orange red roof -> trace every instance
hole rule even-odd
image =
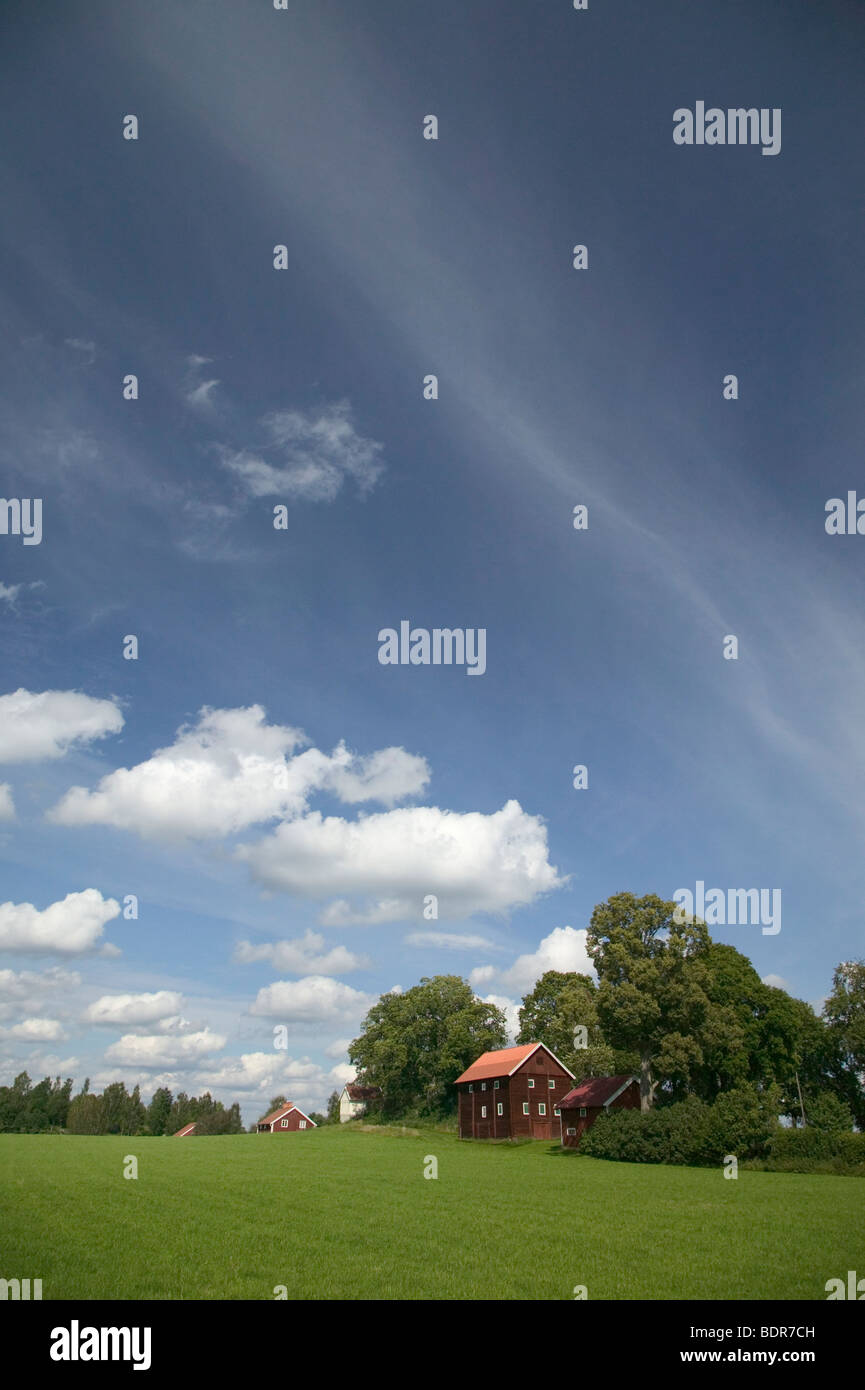
[[[534,1042],[528,1044],[485,1052],[456,1080],[455,1084],[508,1076],[542,1044]]]
[[[261,1119],[257,1124],[271,1123],[276,1119],[284,1116],[297,1107],[292,1103],[288,1103],[279,1107],[275,1110]]]

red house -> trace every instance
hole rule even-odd
[[[196,1127],[196,1123],[193,1122],[183,1127],[175,1133],[172,1137],[186,1137],[194,1134]]]
[[[293,1103],[287,1103],[272,1112],[257,1123],[257,1132],[262,1133],[266,1132],[276,1134],[290,1133],[317,1127],[315,1122],[306,1115]]]
[[[485,1052],[457,1079],[459,1132],[461,1138],[504,1139],[523,1137],[542,1139],[558,1137],[559,1105],[574,1079],[572,1074],[541,1042]]]
[[[561,1119],[561,1142],[564,1147],[577,1148],[582,1135],[596,1121],[598,1115],[611,1108],[640,1108],[640,1090],[638,1077],[629,1075],[593,1078],[585,1080],[563,1097],[560,1103]]]

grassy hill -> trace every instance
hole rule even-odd
[[[289,1299],[572,1299],[574,1286],[586,1285],[589,1299],[825,1299],[825,1281],[862,1265],[861,1183],[851,1178],[745,1171],[733,1182],[714,1170],[611,1163],[568,1154],[544,1143],[501,1145],[461,1142],[450,1134],[360,1130],[351,1126],[289,1136],[244,1135],[193,1139],[0,1135],[0,1277],[42,1278],[44,1299],[273,1299],[275,1286],[285,1285]],[[138,1157],[138,1180],[123,1179],[125,1155]],[[423,1178],[426,1155],[438,1159],[438,1179]]]

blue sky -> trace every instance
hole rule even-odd
[[[784,925],[775,936],[747,924],[712,928],[800,998],[821,1000],[837,962],[862,953],[865,648],[863,537],[826,535],[826,500],[865,486],[862,465],[861,79],[865,26],[858,4],[566,4],[316,0],[316,5],[154,0],[151,5],[6,6],[3,24],[2,493],[43,499],[42,543],[0,534],[0,813],[0,1070],[210,1090],[254,1118],[277,1090],[314,1109],[348,1076],[344,1046],[379,993],[439,972],[471,973],[479,994],[517,1003],[542,969],[584,967],[584,932],[594,904],[623,889],[671,896],[681,886],[781,889]],[[673,144],[673,111],[696,104],[782,109],[782,152]],[[486,629],[487,669],[379,664],[377,633],[406,619],[419,628]],[[132,893],[140,900],[137,921],[113,912]],[[738,375],[739,400],[722,399],[725,374]],[[125,374],[139,377],[139,400],[122,399]],[[426,114],[439,117],[439,140],[422,139]],[[588,530],[573,529],[574,505],[589,506]],[[588,246],[588,270],[571,267],[576,243]],[[439,377],[439,400],[422,398],[427,373]],[[128,113],[139,117],[139,139],[121,138]],[[424,896],[435,893],[439,920],[423,920]],[[273,269],[273,246],[288,247],[288,270]],[[139,637],[138,660],[123,659],[125,635]],[[726,635],[739,637],[739,660],[723,659]],[[588,789],[571,786],[576,763],[588,766]],[[273,1048],[274,1025],[288,1028],[288,1051]]]

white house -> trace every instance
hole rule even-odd
[[[369,1102],[381,1096],[380,1088],[372,1086],[365,1086],[354,1083],[347,1083],[343,1088],[339,1098],[339,1114],[340,1124],[357,1118],[366,1112]]]

